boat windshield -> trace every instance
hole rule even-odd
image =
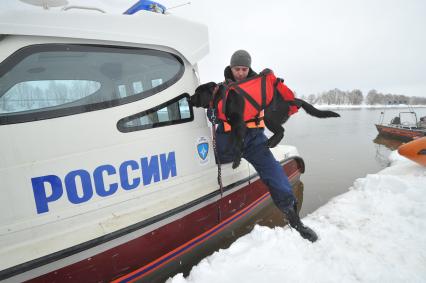
[[[157,50],[87,45],[57,44],[43,44],[26,47],[16,52],[0,64],[0,124],[37,120],[80,113],[107,108],[139,100],[160,92],[173,84],[181,78],[184,69],[182,60],[173,54]]]
[[[400,122],[400,124],[408,126],[416,126],[417,122],[417,116],[415,112],[413,112],[409,111],[411,112],[400,112],[399,116]]]

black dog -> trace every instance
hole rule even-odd
[[[246,125],[243,116],[245,103],[245,99],[237,93],[230,89],[227,99],[225,110],[225,115],[231,127],[231,144],[235,151],[235,155],[232,168],[235,168],[239,166],[242,154],[243,144],[243,139],[245,135]],[[289,112],[290,102],[284,100],[281,95],[274,94],[272,101],[264,108],[264,121],[265,125],[273,134],[267,142],[267,147],[274,147],[280,142],[284,135],[284,129],[282,126],[289,118],[288,114]],[[224,85],[218,85],[214,82],[210,82],[199,86],[195,91],[195,94],[190,97],[190,104],[196,107],[210,108],[212,104],[216,110],[222,95],[215,95],[223,92]],[[309,114],[319,118],[340,117],[340,115],[332,111],[323,111],[316,108],[307,102],[301,99],[296,98],[292,105],[303,108]]]

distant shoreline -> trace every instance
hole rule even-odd
[[[395,105],[345,105],[329,104],[331,105],[323,104],[315,104],[315,107],[319,108],[323,108],[344,109],[362,109],[366,108],[373,109],[390,109],[406,108],[410,107],[411,108],[426,108],[426,105],[407,105],[403,104]]]

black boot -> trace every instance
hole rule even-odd
[[[285,213],[288,221],[291,227],[292,227],[298,231],[301,236],[306,239],[312,242],[315,242],[318,238],[317,234],[310,228],[306,226],[302,223],[298,214],[295,209],[296,208],[291,208],[286,210]]]

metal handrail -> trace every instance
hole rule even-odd
[[[89,6],[85,6],[71,5],[72,6],[67,6],[62,8],[62,11],[66,11],[72,9],[78,9],[89,10],[93,10],[98,11],[102,13],[106,13],[105,11],[100,8],[96,7]]]

